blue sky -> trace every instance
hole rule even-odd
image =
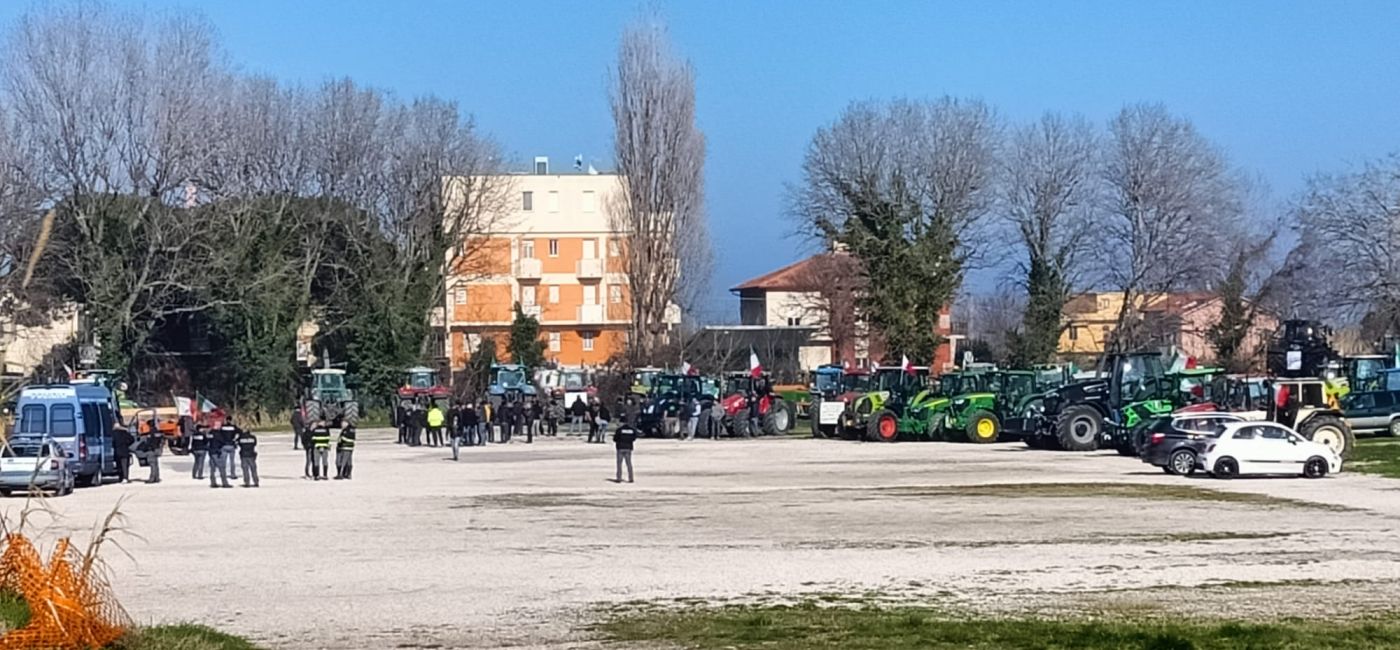
[[[1340,169],[1400,148],[1400,2],[835,2],[823,1],[497,2],[325,0],[230,0],[205,2],[145,1],[112,3],[139,10],[191,9],[203,12],[218,30],[230,60],[246,70],[310,84],[341,75],[394,91],[405,98],[430,93],[455,99],[519,161],[541,154],[566,165],[579,153],[607,167],[611,145],[604,84],[620,30],[643,9],[652,8],[668,22],[677,47],[697,67],[699,121],[708,138],[707,201],[718,265],[714,280],[714,317],[737,317],[737,304],[725,288],[799,258],[805,251],[785,213],[785,184],[798,181],[801,156],[812,134],[854,99],[951,95],[983,98],[1011,121],[1029,120],[1048,110],[1081,113],[1100,124],[1127,102],[1154,101],[1190,118],[1243,169],[1264,179],[1280,202],[1296,193],[1309,173]],[[0,5],[0,20],[9,21],[26,8],[20,1]],[[996,274],[983,271],[971,280],[975,289],[995,286]]]

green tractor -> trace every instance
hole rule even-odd
[[[871,392],[857,400],[857,407],[864,401],[871,409],[865,424],[865,433],[868,440],[879,442],[894,442],[901,439],[935,439],[939,434],[942,422],[942,414],[951,401],[938,390],[928,385],[928,368],[916,367],[910,372],[902,368],[879,368],[876,373],[876,384],[881,390]]]
[[[872,417],[882,409],[894,392],[898,391],[913,394],[927,385],[928,377],[928,368],[915,368],[912,375],[899,366],[876,366],[868,377],[864,392],[853,397],[848,403],[840,419],[838,430],[841,436],[847,438],[858,438],[867,434]]]
[[[1028,425],[1034,423],[1045,395],[1065,383],[1067,369],[1057,366],[1047,366],[1030,370],[995,371],[978,375],[964,375],[959,381],[961,393],[954,393],[946,413],[943,428],[946,436],[951,439],[983,444],[995,442],[1004,434],[1023,436]]]
[[[1107,354],[1101,365],[1102,371],[1097,377],[1064,385],[1045,396],[1038,423],[1022,437],[1027,445],[1035,448],[1077,451],[1094,451],[1105,445],[1117,446],[1119,439],[1132,439],[1127,434],[1140,423],[1174,411],[1175,389],[1168,380],[1159,354],[1151,352]]]

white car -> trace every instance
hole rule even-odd
[[[1310,441],[1288,428],[1274,422],[1235,422],[1225,424],[1219,435],[1206,449],[1200,460],[1199,466],[1215,477],[1224,479],[1248,475],[1301,475],[1310,478],[1321,478],[1327,474],[1341,471],[1342,459],[1334,450],[1326,445]]]

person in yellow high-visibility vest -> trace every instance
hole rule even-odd
[[[442,429],[445,423],[445,415],[439,404],[433,403],[428,410],[426,418],[428,430],[428,445],[432,447],[440,446],[442,442]]]
[[[317,422],[312,432],[311,440],[313,448],[313,464],[312,469],[313,479],[319,481],[328,479],[329,449],[331,441],[331,434],[328,426],[323,422]]]

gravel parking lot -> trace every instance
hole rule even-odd
[[[1234,616],[1343,615],[1390,609],[1400,596],[1400,502],[1395,481],[1347,474],[1318,481],[1279,479],[1222,481],[1171,477],[1134,459],[1027,450],[1022,445],[880,444],[790,439],[743,441],[639,441],[636,485],[612,483],[612,449],[571,439],[466,449],[462,462],[453,463],[447,450],[396,446],[389,431],[361,432],[355,481],[313,483],[301,479],[303,457],[286,434],[261,436],[262,489],[214,490],[189,478],[191,459],[166,456],[163,484],[107,485],[50,501],[60,516],[45,535],[73,532],[84,540],[91,525],[120,501],[136,539],[123,540],[132,558],[109,552],[116,590],[133,616],[141,622],[195,621],[238,632],[274,648],[499,647],[585,647],[592,644],[584,627],[599,606],[638,600],[777,600],[796,597],[887,599],[990,612],[1142,611],[1208,610],[1227,601]],[[4,504],[13,518],[25,502],[13,498]]]

